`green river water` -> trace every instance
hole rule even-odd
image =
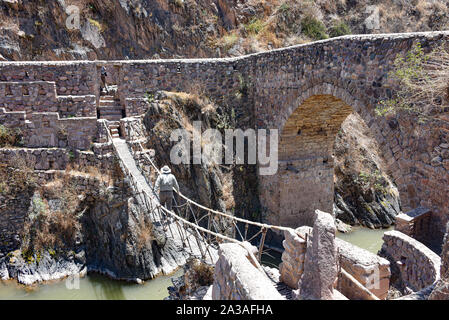
[[[143,284],[136,284],[112,280],[104,276],[94,274],[85,276],[79,280],[79,289],[70,289],[71,287],[65,280],[42,284],[26,287],[18,284],[14,281],[0,281],[0,299],[33,300],[80,300],[84,299],[89,300],[161,300],[168,295],[167,287],[172,285],[171,278],[182,276],[182,270],[181,270],[170,276],[161,276],[154,279]],[[379,250],[382,244],[382,234],[389,229],[379,230],[371,230],[363,228],[353,228],[352,232],[348,234],[337,233],[337,237],[342,239],[375,253]],[[270,267],[277,262],[272,259],[266,259],[271,263],[267,263]]]

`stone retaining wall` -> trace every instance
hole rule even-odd
[[[381,250],[382,255],[388,259],[393,267],[397,270],[404,284],[414,291],[418,291],[435,283],[440,277],[441,258],[420,242],[398,231],[390,231],[384,233],[383,239],[384,243]]]
[[[126,99],[125,100],[125,112],[127,117],[137,116],[145,114],[148,109],[150,105],[145,98],[128,98]]]
[[[26,114],[24,111],[20,111],[10,112],[5,110],[7,109],[3,108],[0,108],[0,124],[3,125],[8,128],[23,128],[25,125],[26,118]]]
[[[96,63],[84,61],[37,62],[27,61],[12,62],[1,63],[0,68],[0,81],[5,82],[21,82],[38,81],[55,82],[57,95],[90,95],[99,92],[99,87],[100,81]]]
[[[85,118],[69,118],[61,119],[58,113],[43,112],[41,113],[35,113],[31,114],[30,122],[24,131],[24,145],[31,148],[48,147],[67,147],[72,149],[87,150],[91,148],[97,133],[97,117]]]
[[[71,151],[64,148],[0,148],[0,163],[11,166],[16,165],[18,159],[23,160],[25,165],[32,170],[66,170],[70,164],[75,164],[80,168],[94,167],[102,172],[106,172],[114,168],[114,155],[110,152],[100,152],[96,153],[89,151],[78,151],[80,150]],[[103,145],[101,151],[112,151],[112,146],[108,145]]]
[[[254,266],[247,257],[248,251],[238,244],[230,243],[219,245],[219,257],[215,266],[214,281],[212,291],[212,300],[283,300],[283,298],[274,286],[270,279]]]
[[[89,117],[96,116],[96,95],[71,95],[57,96],[55,82],[39,81],[24,82],[0,82],[0,107],[4,107],[8,111],[24,111],[28,114],[35,112],[58,112],[62,118],[71,117]]]

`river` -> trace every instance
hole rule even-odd
[[[179,270],[174,275],[168,276],[161,276],[141,284],[137,284],[112,280],[104,276],[96,274],[91,274],[79,279],[79,286],[74,286],[75,282],[58,281],[26,287],[18,284],[14,281],[0,281],[0,299],[33,300],[80,300],[84,299],[89,300],[161,300],[169,295],[166,287],[172,286],[171,277],[179,277],[183,271]],[[382,244],[382,236],[384,232],[391,229],[375,230],[355,227],[351,233],[346,234],[338,233],[337,237],[375,253],[379,250]],[[263,258],[266,265],[273,266],[278,263],[281,255],[276,255],[272,252],[274,256]]]

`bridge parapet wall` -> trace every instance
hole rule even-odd
[[[405,285],[414,291],[418,291],[435,283],[440,277],[441,258],[427,247],[418,241],[398,231],[390,231],[384,233],[383,239],[384,243],[381,250],[382,255],[386,257],[390,261],[393,274],[397,274],[402,280]]]
[[[283,300],[283,298],[266,275],[257,269],[250,261],[247,257],[248,251],[240,245],[231,243],[221,244],[219,248],[219,257],[216,263],[214,277],[214,282],[212,290],[212,300]]]

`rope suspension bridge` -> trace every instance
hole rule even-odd
[[[174,239],[179,239],[184,249],[192,255],[200,258],[203,262],[214,264],[218,257],[217,253],[219,244],[227,242],[235,243],[242,246],[247,252],[255,267],[275,283],[276,289],[287,299],[292,299],[292,289],[278,279],[274,279],[267,270],[262,267],[262,255],[268,253],[264,251],[266,236],[269,231],[280,232],[292,229],[285,227],[265,224],[241,218],[203,206],[174,189],[174,190],[185,203],[179,205],[175,202],[176,212],[168,209],[161,205],[153,183],[147,180],[148,174],[137,164],[134,158],[132,149],[125,139],[112,137],[105,121],[104,123],[108,137],[118,158],[119,164],[134,193],[150,216],[153,224],[159,223],[165,232]],[[150,176],[156,176],[161,173],[142,145],[141,141],[137,139],[137,146],[141,150],[145,160],[150,164]],[[379,300],[375,295],[356,280],[354,280],[355,285],[361,290],[365,291],[370,300]],[[253,253],[253,250],[247,244],[257,243],[257,253]],[[339,272],[349,277],[348,272],[339,265]],[[308,236],[295,233],[307,242]],[[231,227],[220,228],[220,224]],[[249,232],[251,227],[254,232]],[[339,257],[339,249],[336,253]]]
[[[226,242],[236,243],[248,249],[246,243],[258,243],[258,250],[256,255],[248,250],[250,257],[262,272],[264,272],[260,265],[263,253],[269,255],[264,249],[267,231],[281,232],[289,228],[265,224],[241,218],[206,207],[189,198],[176,189],[173,189],[184,202],[181,206],[175,202],[174,210],[169,210],[159,203],[159,199],[153,184],[148,179],[142,168],[137,165],[132,152],[124,139],[111,137],[110,131],[106,128],[109,140],[112,144],[120,165],[134,192],[150,215],[153,223],[160,223],[165,231],[173,238],[180,238],[184,248],[188,248],[192,254],[196,248],[202,260],[214,263],[219,244]],[[147,153],[142,152],[146,162],[150,164],[151,176],[157,176],[161,172]],[[141,151],[145,150],[140,141],[136,142]]]

